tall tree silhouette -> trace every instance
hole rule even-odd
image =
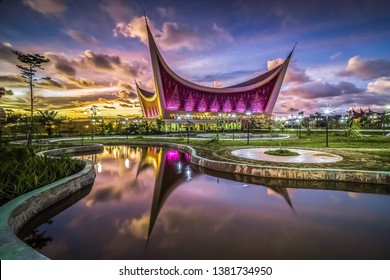
[[[34,110],[33,103],[34,105],[33,87],[33,83],[34,79],[37,69],[43,69],[42,65],[49,62],[50,60],[43,56],[39,54],[31,54],[27,53],[27,54],[17,51],[11,51],[17,55],[17,59],[23,64],[17,64],[16,66],[20,69],[21,75],[24,78],[28,81],[30,89],[30,111],[31,109],[30,124],[28,130],[27,147],[31,147],[32,140],[33,126],[33,118]],[[51,79],[49,78],[43,78],[46,79]]]

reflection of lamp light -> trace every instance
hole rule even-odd
[[[130,161],[127,157],[125,160],[125,166],[126,168],[130,168]]]
[[[181,173],[183,168],[182,163],[180,160],[177,164],[177,171],[179,175]]]
[[[187,181],[191,180],[192,178],[192,171],[190,166],[186,166],[185,171],[185,177]]]
[[[98,162],[97,165],[97,169],[98,173],[101,173],[102,171],[102,166],[101,162]]]

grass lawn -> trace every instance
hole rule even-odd
[[[339,136],[331,132],[329,134],[329,147],[325,147],[325,134],[318,134],[314,133],[308,136],[303,133],[302,137],[299,140],[293,133],[290,139],[280,140],[250,140],[250,145],[246,145],[246,140],[235,141],[231,140],[195,140],[191,139],[189,145],[197,150],[197,152],[200,156],[211,159],[225,161],[259,165],[296,167],[309,168],[337,168],[359,170],[390,171],[390,137],[380,136],[382,135],[365,136],[349,142],[345,136]],[[239,158],[232,155],[231,151],[236,149],[249,148],[254,148],[256,147],[293,148],[308,149],[328,152],[342,156],[344,160],[332,163],[310,164],[295,164],[271,162]],[[159,139],[144,137],[138,137],[133,139],[109,139],[105,140],[97,139],[92,142],[103,143],[122,143],[126,142],[133,143],[137,143],[137,141],[152,142],[166,142],[186,144],[186,138]],[[90,140],[84,140],[84,142],[91,142]]]

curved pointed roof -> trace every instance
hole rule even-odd
[[[214,88],[196,84],[181,77],[172,70],[165,61],[158,49],[148,24],[146,23],[151,58],[155,83],[156,92],[154,94],[139,88],[138,92],[140,97],[144,103],[157,101],[159,105],[159,116],[165,118],[171,113],[179,111],[192,112],[235,112],[242,113],[249,110],[253,113],[272,113],[273,108],[279,93],[288,65],[294,49],[290,53],[284,62],[280,65],[247,81],[232,86],[221,88]],[[144,110],[146,115],[151,114]]]

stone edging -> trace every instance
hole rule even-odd
[[[189,146],[183,144],[167,143],[158,143],[137,141],[136,143],[123,142],[107,143],[109,145],[143,145],[169,147],[184,151],[191,155],[191,163],[208,169],[244,175],[263,177],[269,177],[283,179],[314,180],[324,180],[350,182],[369,183],[390,185],[390,172],[382,171],[354,170],[343,169],[307,168],[286,167],[268,166],[255,165],[229,162],[218,161],[204,158],[198,155],[197,154],[195,149]]]
[[[79,172],[51,183],[38,189],[29,192],[14,199],[0,207],[0,259],[48,259],[46,257],[24,243],[15,235],[23,226],[28,221],[40,212],[64,198],[81,189],[93,183],[96,175],[94,167],[92,162],[88,160],[84,160],[85,164],[84,168]],[[55,156],[59,154],[86,152],[100,152],[104,149],[102,144],[90,146],[81,146],[70,148],[64,148],[45,151],[37,153],[37,155],[45,156]]]

